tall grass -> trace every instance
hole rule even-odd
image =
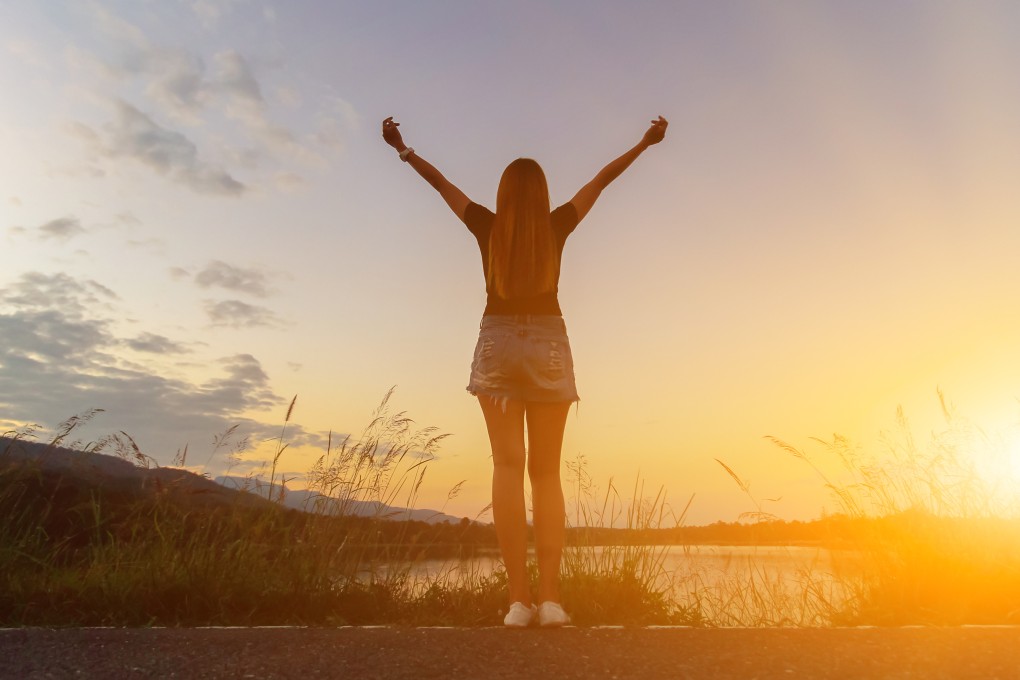
[[[438,578],[428,585],[410,580],[407,569],[373,569],[374,563],[410,564],[410,557],[428,548],[414,532],[420,523],[389,522],[382,509],[395,504],[413,507],[427,466],[441,437],[430,428],[416,429],[406,414],[390,412],[388,393],[360,438],[329,444],[311,472],[312,486],[322,492],[307,513],[289,510],[277,503],[284,492],[275,468],[287,446],[280,435],[268,484],[252,479],[250,491],[225,504],[201,504],[173,482],[144,494],[90,488],[40,465],[8,465],[10,452],[32,436],[33,430],[8,433],[0,457],[0,566],[4,581],[0,599],[0,625],[166,625],[291,623],[326,624],[419,620],[427,613],[442,617],[453,614],[435,606]],[[84,419],[78,416],[61,425],[47,450],[53,452]],[[143,455],[130,440],[121,439],[123,458]],[[499,590],[498,581],[473,583],[474,590]],[[96,445],[79,454],[84,459],[101,449]],[[359,515],[366,507],[379,509],[374,515]],[[420,605],[426,595],[434,604],[424,608]],[[293,401],[283,426],[291,419]]]
[[[841,552],[839,582],[844,594],[827,615],[833,623],[884,625],[919,624],[1020,623],[1020,521],[1017,514],[1018,488],[1001,488],[977,471],[980,459],[993,453],[994,445],[979,428],[957,415],[940,390],[938,396],[943,425],[924,439],[916,436],[901,407],[897,412],[894,429],[881,434],[879,452],[871,455],[843,436],[814,440],[829,461],[838,461],[843,471],[837,479],[825,474],[812,456],[780,439],[769,437],[780,449],[811,466],[832,493],[852,529],[851,550]]]
[[[665,489],[660,487],[651,499],[646,498],[643,481],[636,478],[629,503],[621,494],[612,479],[604,492],[600,491],[587,471],[583,456],[567,464],[569,484],[573,491],[573,506],[567,520],[576,530],[571,532],[572,540],[565,550],[562,571],[562,589],[564,600],[571,605],[574,619],[580,624],[609,621],[617,625],[648,624],[700,625],[705,623],[699,608],[677,602],[675,573],[666,567],[669,546],[625,543],[607,544],[594,538],[597,530],[609,527],[639,532],[679,526],[683,523],[690,500],[678,515],[667,505]]]
[[[290,403],[264,477],[250,477],[244,491],[225,503],[202,502],[180,476],[162,476],[144,493],[84,486],[41,465],[11,465],[12,451],[37,434],[31,429],[10,433],[0,446],[0,625],[397,624],[498,625],[506,594],[506,572],[451,557],[440,570],[423,574],[419,563],[456,543],[495,548],[491,527],[467,521],[437,530],[419,522],[394,521],[392,507],[415,508],[427,469],[444,437],[433,428],[418,428],[408,416],[391,408],[391,389],[359,436],[331,437],[306,476],[312,494],[303,513],[285,508],[287,435],[297,400]],[[777,448],[813,467],[839,504],[840,543],[830,562],[807,565],[791,577],[756,553],[721,573],[704,565],[697,546],[657,545],[639,538],[683,526],[693,496],[678,510],[669,505],[664,487],[648,493],[640,479],[623,491],[611,480],[603,490],[592,481],[582,457],[568,464],[569,535],[561,573],[564,602],[578,624],[785,625],[1017,622],[1020,605],[1020,530],[1004,509],[1016,497],[991,495],[967,453],[979,444],[980,433],[956,416],[940,397],[946,428],[927,438],[916,438],[902,413],[873,455],[843,437],[817,441],[818,455],[771,437]],[[73,443],[84,465],[94,454],[108,450],[144,468],[156,465],[124,432],[87,444],[71,441],[78,427],[98,412],[92,411],[63,423],[46,450]],[[772,517],[733,467],[718,462],[749,498],[752,508],[742,519],[764,525]],[[216,439],[213,452],[244,448],[232,429]],[[604,529],[628,529],[632,538],[606,543]],[[843,472],[828,476],[829,461],[839,461]],[[183,467],[190,452],[183,450],[174,461]],[[677,549],[690,559],[675,560]]]
[[[180,477],[141,494],[88,487],[52,471],[43,464],[95,411],[63,423],[36,465],[9,465],[6,454],[34,436],[33,429],[10,434],[0,456],[0,561],[4,580],[0,598],[0,625],[229,625],[286,624],[328,625],[382,623],[465,625],[498,624],[506,604],[506,576],[501,567],[485,572],[462,560],[450,559],[441,570],[423,575],[418,562],[436,553],[435,534],[392,508],[415,508],[426,471],[445,435],[432,428],[418,428],[408,416],[391,408],[389,391],[360,435],[329,439],[307,475],[310,496],[303,513],[283,507],[287,487],[279,469],[288,449],[286,434],[297,401],[291,401],[263,477],[251,476],[230,503],[197,503]],[[578,545],[568,552],[563,587],[580,623],[630,622],[663,623],[692,620],[656,582],[663,576],[654,554],[631,546],[614,557],[613,549],[598,553]],[[82,462],[105,449],[146,468],[155,464],[124,434],[78,448]],[[662,509],[660,497],[644,511],[630,510],[629,523],[646,527]],[[488,528],[464,520],[454,531],[485,545]],[[225,449],[237,452],[245,447],[230,430],[215,439],[212,456]],[[190,452],[180,451],[174,461],[183,467]],[[488,543],[495,550],[494,533]]]

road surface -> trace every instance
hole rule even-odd
[[[566,628],[559,630],[533,630],[371,627],[365,628],[17,629],[0,630],[0,677],[22,679],[51,678],[291,678],[305,680],[317,678],[399,679],[462,678],[524,680],[532,678],[597,679],[690,679],[906,679],[929,680],[956,678],[1020,680],[1020,627],[857,629],[798,629]]]

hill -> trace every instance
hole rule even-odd
[[[32,470],[45,482],[42,486],[59,495],[86,498],[97,492],[120,501],[136,501],[153,495],[170,495],[174,501],[198,507],[212,507],[238,504],[253,507],[267,507],[271,499],[281,499],[284,507],[300,511],[312,511],[320,494],[307,490],[295,490],[255,479],[232,476],[220,476],[215,479],[180,468],[159,466],[139,452],[129,450],[124,457],[57,446],[7,437],[0,437],[0,470],[10,472]],[[435,510],[392,507],[376,501],[355,500],[345,504],[345,513],[355,516],[398,521],[417,521],[429,523],[458,523],[462,519]]]

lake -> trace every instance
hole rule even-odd
[[[764,621],[777,625],[818,625],[824,622],[819,618],[845,604],[849,585],[861,572],[851,553],[818,547],[788,546],[743,546],[698,545],[694,546],[643,546],[567,547],[564,554],[564,573],[569,573],[573,564],[581,564],[587,572],[610,573],[626,564],[632,565],[632,570],[652,581],[657,589],[667,591],[674,601],[683,605],[695,603],[714,620],[734,625],[761,625]],[[463,579],[467,582],[489,575],[502,564],[497,551],[466,559],[431,559],[414,562],[410,568],[410,577],[419,582]]]

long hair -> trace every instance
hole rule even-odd
[[[554,290],[558,279],[558,261],[555,242],[551,227],[549,194],[545,175],[538,163],[531,159],[520,158],[512,162],[505,170],[500,181],[497,194],[495,218],[490,236],[488,258],[488,288],[504,299],[534,296]]]

